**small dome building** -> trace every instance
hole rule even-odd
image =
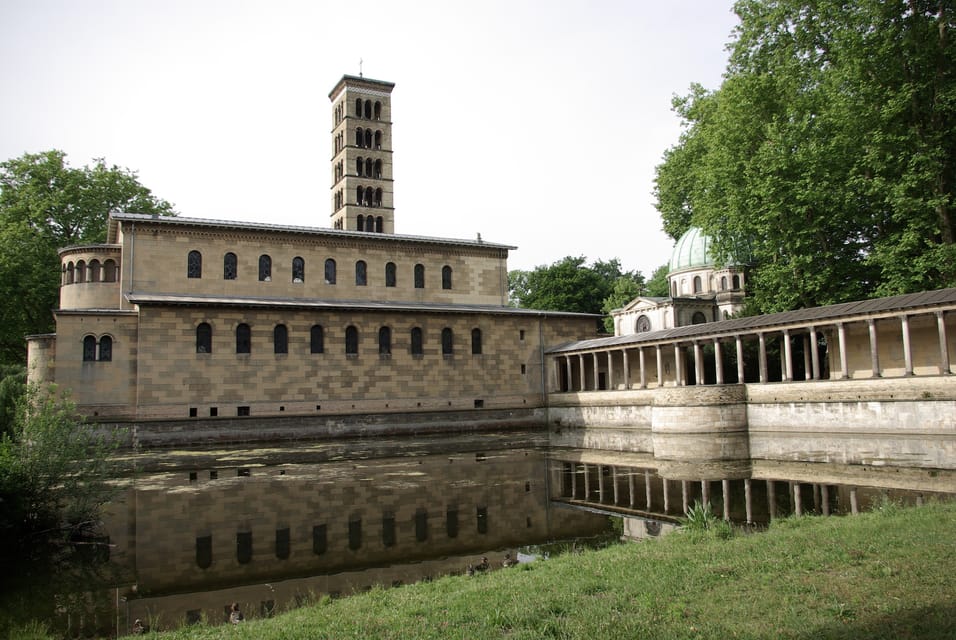
[[[712,239],[698,227],[691,227],[676,241],[669,263],[668,278],[670,297],[639,296],[622,308],[610,312],[614,319],[615,335],[625,335],[715,321],[731,317],[743,307],[746,275],[743,260],[736,258],[726,265],[718,264],[711,252]]]

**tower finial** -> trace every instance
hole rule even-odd
[[[364,77],[363,74],[363,70],[362,68],[363,64],[363,60],[364,59],[360,58],[359,63],[359,78]]]

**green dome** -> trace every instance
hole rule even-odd
[[[698,227],[690,227],[681,237],[674,246],[669,265],[670,273],[690,268],[712,267],[717,265],[710,252],[711,238]]]

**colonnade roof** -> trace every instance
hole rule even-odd
[[[888,317],[909,313],[943,311],[956,309],[956,288],[944,289],[802,309],[765,315],[751,316],[648,332],[565,343],[549,349],[546,353],[555,354],[590,351],[632,345],[679,342],[689,340],[727,337],[744,334],[754,334],[778,331],[786,329],[830,325],[840,322],[867,320],[871,318]]]

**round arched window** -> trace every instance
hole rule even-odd
[[[649,332],[651,329],[651,321],[646,315],[642,315],[637,318],[636,324],[636,332],[638,333]]]

